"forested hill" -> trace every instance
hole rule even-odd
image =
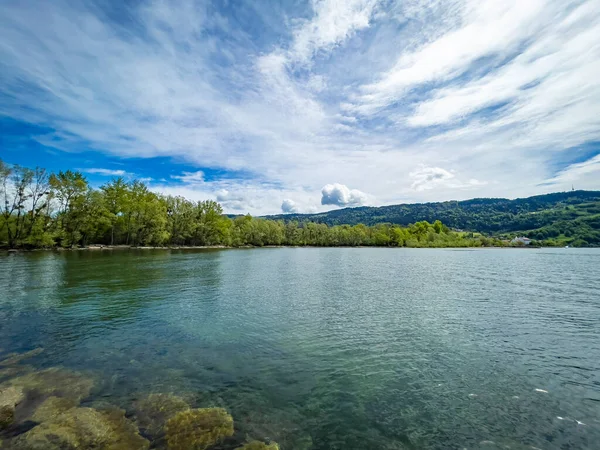
[[[555,230],[541,230],[549,232],[548,238],[557,233],[562,234],[565,230],[560,229],[561,225],[568,225],[567,228],[582,226],[591,231],[600,232],[600,191],[583,191],[579,190],[542,195],[513,200],[493,198],[481,198],[462,201],[452,201],[433,203],[405,204],[377,207],[366,207],[348,208],[316,214],[288,214],[268,217],[272,219],[319,222],[330,225],[345,224],[352,225],[362,223],[369,225],[380,223],[389,223],[405,225],[425,220],[431,222],[439,220],[451,228],[495,234],[537,230],[554,226],[559,228]],[[533,238],[543,238],[536,236],[532,235]]]

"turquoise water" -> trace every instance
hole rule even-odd
[[[14,254],[0,257],[0,355],[43,347],[44,352],[24,362],[38,370],[59,366],[93,375],[96,384],[83,405],[111,404],[124,408],[133,419],[135,400],[151,392],[172,393],[190,398],[194,406],[224,406],[234,417],[236,433],[222,448],[233,448],[248,438],[277,440],[282,449],[526,448],[555,449],[600,448],[600,249],[489,250],[338,248],[270,249],[186,251],[152,250]]]

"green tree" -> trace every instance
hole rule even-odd
[[[195,222],[195,209],[193,203],[180,196],[175,197],[169,196],[164,199],[166,206],[168,222],[168,228],[170,236],[170,243],[174,245],[184,245],[188,243],[194,232]]]
[[[34,175],[32,170],[15,165],[11,167],[0,160],[0,193],[4,203],[2,213],[3,225],[6,231],[8,246],[12,248],[18,246],[26,228],[27,208],[27,203],[31,200],[31,196],[28,190],[32,182]]]
[[[122,177],[117,177],[100,188],[104,197],[105,205],[110,217],[111,233],[110,240],[110,244],[114,246],[115,240],[115,229],[126,208],[128,199],[128,188],[127,184]]]
[[[52,196],[58,204],[58,238],[62,245],[76,245],[81,238],[81,227],[85,219],[86,195],[88,191],[88,184],[86,179],[80,172],[68,170],[51,175],[49,180],[49,184],[51,188]]]

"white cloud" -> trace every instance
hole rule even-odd
[[[360,206],[366,204],[368,197],[365,193],[355,189],[349,189],[346,185],[335,183],[325,185],[322,189],[322,193],[321,204],[324,205],[347,206]]]
[[[287,213],[294,213],[298,212],[296,203],[293,200],[289,199],[284,199],[281,205],[281,208],[282,212]]]
[[[122,177],[125,176],[131,176],[134,175],[124,170],[116,170],[101,168],[87,168],[83,169],[77,169],[83,173],[96,174],[106,176]]]
[[[201,184],[196,183],[175,185],[164,183],[152,184],[151,189],[156,192],[162,193],[166,195],[182,196],[191,200],[198,201],[209,199],[219,202],[223,207],[225,213],[246,214],[258,215],[271,214],[281,211],[282,203],[277,201],[282,195],[297,198],[294,202],[295,212],[309,212],[316,211],[313,206],[318,200],[318,194],[303,190],[282,190],[275,187],[249,181],[239,180],[218,180],[216,181],[208,181]]]
[[[576,9],[555,25],[552,30],[543,30],[535,43],[531,45],[511,62],[475,81],[469,80],[458,86],[452,86],[436,91],[431,99],[419,104],[414,115],[407,120],[411,126],[425,126],[445,123],[460,119],[483,108],[503,103],[509,103],[510,107],[505,119],[517,122],[545,117],[553,112],[550,105],[559,105],[575,101],[581,105],[591,98],[596,106],[600,98],[598,87],[584,81],[594,79],[600,66],[597,59],[589,58],[590,49],[597,47],[597,36],[600,32],[600,21],[590,27],[586,26],[595,15],[598,20],[600,12],[593,9],[589,3]],[[571,122],[566,116],[560,119]],[[576,121],[581,121],[583,117],[576,117]]]
[[[439,167],[429,167],[422,165],[409,174],[410,177],[413,181],[411,185],[411,189],[418,191],[430,190],[439,187],[443,187],[447,189],[467,188],[485,185],[486,183],[475,179],[471,179],[466,182],[462,182],[456,178],[455,174],[449,171]]]
[[[563,191],[571,189],[573,187],[577,189],[597,189],[600,178],[600,155],[595,156],[583,162],[572,164],[567,167],[550,179],[546,180],[544,184],[551,186],[555,189]]]
[[[247,210],[253,207],[252,199],[248,198],[244,195],[238,192],[231,192],[226,189],[219,189],[216,193],[216,200],[221,203],[224,208],[231,210],[238,211]]]
[[[578,165],[563,169],[564,174],[556,176],[556,161],[579,160],[579,147],[600,140],[600,6],[596,0],[541,0],[500,2],[471,0],[426,1],[313,0],[309,7],[243,1],[234,17],[204,0],[183,0],[174,7],[168,2],[144,0],[123,6],[127,21],[112,22],[108,13],[88,2],[30,0],[26,2],[0,2],[0,115],[44,127],[46,131],[34,137],[38,142],[69,152],[95,150],[125,159],[160,157],[202,169],[219,169],[223,179],[208,182],[200,169],[169,177],[172,167],[165,163],[164,181],[153,181],[153,189],[189,195],[192,199],[221,198],[226,210],[262,214],[280,211],[282,198],[293,198],[298,211],[325,210],[332,204],[394,203],[488,196],[517,197],[559,188],[562,184],[542,184],[557,177],[576,176]],[[338,199],[321,205],[321,187],[336,179],[367,192],[333,189]],[[575,186],[600,188],[592,173]]]
[[[204,183],[204,172],[200,171],[190,172],[185,171],[180,175],[174,175],[170,177],[175,179],[187,184],[200,184]]]
[[[502,2],[482,2],[478,0],[469,0],[462,2],[456,2],[460,22],[455,26],[453,21],[440,23],[442,29],[448,27],[445,33],[432,41],[423,40],[423,44],[414,51],[402,53],[394,66],[375,83],[364,86],[364,110],[368,111],[374,108],[384,107],[396,101],[404,95],[406,90],[424,83],[440,80],[446,80],[461,75],[479,58],[498,53],[507,54],[525,39],[531,36],[544,25],[539,16],[553,13],[545,10],[548,5],[542,0],[532,0],[525,2],[517,0],[509,0]]]
[[[437,167],[428,167],[422,166],[409,174],[413,181],[410,188],[418,191],[422,190],[431,189],[447,180],[454,178],[454,174],[444,169]]]
[[[294,60],[306,62],[312,58],[320,51],[331,51],[350,37],[357,31],[368,27],[372,15],[380,0],[312,0],[314,15],[310,20],[302,21],[301,25],[297,27],[294,33],[294,41],[290,52]]]

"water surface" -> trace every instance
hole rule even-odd
[[[278,441],[283,449],[523,448],[560,449],[600,448],[600,249],[484,250],[339,248],[271,249],[200,251],[147,250],[14,254],[0,258],[0,355],[42,347],[46,351],[27,362],[39,369],[58,366],[94,373],[97,381],[88,403],[107,402],[131,411],[134,400],[151,392],[175,393],[193,398],[195,406],[224,406],[234,417],[237,436]]]

